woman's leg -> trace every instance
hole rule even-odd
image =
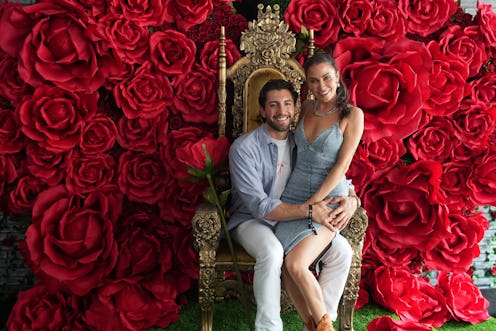
[[[312,317],[310,312],[306,304],[305,299],[299,289],[297,285],[294,281],[286,268],[285,264],[283,264],[281,276],[284,287],[288,295],[296,309],[300,317],[305,324],[308,330],[315,330]],[[308,328],[310,324],[311,328]]]
[[[284,263],[289,274],[300,291],[303,297],[308,310],[309,310],[317,325],[321,318],[327,313],[324,302],[322,291],[317,280],[314,275],[308,268],[311,264],[328,245],[336,234],[325,227],[321,227],[318,231],[318,235],[312,235],[308,236],[297,244],[286,256]]]

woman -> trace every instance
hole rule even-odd
[[[311,205],[330,197],[348,195],[349,189],[345,176],[363,132],[363,113],[360,109],[349,104],[348,93],[336,68],[333,58],[326,54],[317,54],[306,61],[305,70],[308,89],[314,96],[316,100],[306,100],[302,105],[299,122],[294,134],[298,152],[295,166],[281,200],[288,203],[299,203],[306,202],[309,206],[309,219],[289,222],[279,222],[275,228],[276,235],[283,245],[286,254],[282,274],[286,289],[308,330],[328,331],[334,330],[331,319],[326,311],[322,291],[316,278],[308,268],[316,258],[326,250],[338,231],[330,224],[324,226],[311,220]]]

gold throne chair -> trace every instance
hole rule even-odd
[[[219,52],[219,109],[218,132],[219,136],[226,136],[232,140],[260,125],[258,97],[261,88],[269,79],[286,79],[294,85],[299,92],[305,80],[304,71],[300,64],[291,57],[296,48],[296,37],[288,28],[287,24],[280,20],[279,5],[267,6],[264,12],[263,4],[258,4],[258,19],[250,22],[247,30],[242,33],[240,47],[245,55],[230,67],[226,67],[225,38],[225,29],[221,28]],[[214,206],[204,202],[197,210],[192,220],[194,240],[194,244],[199,256],[199,288],[198,299],[201,312],[200,331],[212,331],[213,315],[213,305],[227,297],[237,297],[237,285],[235,279],[225,279],[225,273],[234,271],[234,264],[227,245],[221,237],[221,221]],[[351,268],[339,308],[339,331],[353,331],[353,313],[359,291],[363,241],[368,221],[364,208],[358,208],[346,229],[341,232],[348,240],[353,250],[353,256]],[[240,271],[253,271],[255,261],[239,245],[233,244]],[[283,289],[281,304],[281,312],[293,309]],[[314,52],[313,31],[310,31],[310,39],[307,45],[309,57]],[[254,291],[246,284],[246,294],[252,295]]]

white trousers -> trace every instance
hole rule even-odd
[[[283,324],[280,315],[281,275],[281,269],[283,261],[284,252],[281,244],[268,224],[261,220],[253,219],[242,223],[232,231],[232,237],[237,242],[256,260],[254,271],[253,284],[253,289],[257,307],[255,326],[255,331],[283,331]]]
[[[255,331],[283,331],[283,325],[280,317],[281,269],[283,261],[283,248],[269,225],[261,220],[254,219],[242,223],[232,231],[233,239],[239,243],[256,261],[254,272],[253,285],[254,294],[257,305],[257,310],[255,324]],[[322,265],[319,275],[319,283],[322,289],[327,312],[332,320],[336,320],[339,301],[342,296],[351,265],[352,255],[352,250],[346,238],[338,233],[333,240],[332,245],[322,258]]]

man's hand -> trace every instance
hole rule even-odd
[[[331,220],[330,219],[330,224],[339,230],[343,229],[348,225],[349,221],[357,209],[358,207],[358,202],[356,198],[352,196],[342,196],[336,197],[331,199],[330,203],[338,203],[339,205],[331,212],[329,216]]]
[[[326,199],[315,204],[314,202],[312,205],[312,219],[318,223],[322,224],[328,228],[332,231],[336,232],[336,229],[332,223],[332,220],[331,215],[333,211],[331,207],[326,206],[331,203],[331,199]]]

